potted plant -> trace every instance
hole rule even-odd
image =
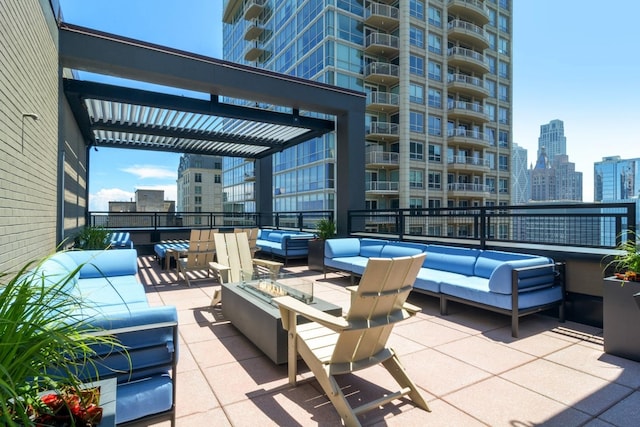
[[[637,303],[640,293],[640,245],[634,232],[627,232],[628,237],[617,248],[619,252],[605,267],[605,271],[614,270],[613,276],[603,278],[603,327],[605,352],[630,359],[640,361],[640,330],[634,326],[640,324],[640,309]]]
[[[54,415],[48,401],[53,394],[70,398],[70,390],[81,390],[82,380],[78,375],[81,370],[87,373],[97,373],[97,366],[91,361],[96,352],[92,349],[98,345],[118,346],[115,338],[108,336],[96,336],[97,330],[78,318],[76,314],[82,309],[82,301],[65,290],[66,286],[80,269],[68,274],[48,275],[38,269],[45,261],[28,263],[16,273],[0,273],[0,386],[0,425],[36,425],[42,418],[49,419],[46,415]],[[95,421],[98,410],[91,407],[91,416]],[[50,392],[43,395],[46,390]]]
[[[316,239],[309,240],[308,269],[316,271],[324,271],[324,250],[325,240],[335,237],[336,233],[336,228],[335,223],[333,220],[326,218],[321,218],[316,225],[316,233],[315,231]]]
[[[110,233],[105,227],[98,227],[86,226],[74,238],[74,249],[91,250],[101,250],[108,249],[110,245]]]

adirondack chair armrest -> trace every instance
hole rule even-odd
[[[230,267],[214,262],[210,262],[209,265],[210,268],[215,271],[219,272],[226,271],[230,270]]]
[[[335,331],[339,332],[349,328],[350,324],[344,318],[330,315],[290,296],[285,296],[272,299],[279,307],[281,313],[283,326],[284,330],[289,330],[290,322],[296,322],[296,315],[300,315],[308,319]]]
[[[422,310],[421,308],[415,305],[405,302],[403,305],[403,309],[407,311],[410,315],[410,316],[414,316],[415,315]]]
[[[277,276],[281,269],[283,265],[283,263],[275,261],[270,260],[258,259],[252,259],[254,265],[268,269],[272,276]]]

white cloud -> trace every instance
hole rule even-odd
[[[116,188],[112,188],[108,189],[100,189],[97,193],[89,194],[89,211],[108,211],[108,205],[109,201],[131,201],[135,200],[135,193]]]
[[[140,179],[177,179],[177,171],[174,169],[169,169],[162,167],[150,165],[132,165],[132,166],[122,169],[122,171],[132,174],[136,176]]]

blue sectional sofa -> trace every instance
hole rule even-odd
[[[306,258],[308,255],[308,241],[316,237],[313,233],[308,233],[295,231],[268,229],[259,229],[256,244],[262,254],[267,254],[273,257],[283,258],[286,266],[288,260],[294,258]]]
[[[114,352],[112,348],[96,348],[99,358],[98,366],[100,378],[117,377],[116,423],[120,424],[153,416],[168,416],[175,425],[175,394],[178,341],[178,323],[176,307],[170,306],[151,307],[148,303],[143,285],[137,280],[137,252],[131,249],[100,251],[70,251],[58,252],[43,262],[38,268],[38,274],[42,273],[53,283],[60,282],[63,277],[71,276],[70,280],[64,282],[65,291],[84,301],[77,314],[85,319],[90,319],[91,326],[99,328],[117,337],[121,344],[127,348],[128,357],[121,352]]]
[[[564,283],[559,278],[559,266],[551,259],[539,256],[507,252],[367,238],[328,239],[325,243],[325,270],[345,271],[357,276],[362,274],[370,257],[393,257],[414,255],[426,251],[427,256],[414,284],[414,290],[439,297],[441,314],[446,315],[448,310],[448,301],[455,301],[481,307],[511,316],[512,336],[518,337],[518,321],[521,316],[558,307],[560,320],[564,322]]]

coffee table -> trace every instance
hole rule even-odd
[[[277,365],[287,363],[288,340],[286,331],[282,327],[281,317],[279,308],[271,301],[271,297],[280,296],[284,293],[298,298],[320,310],[335,316],[342,316],[342,307],[336,305],[320,299],[307,291],[313,287],[312,282],[307,281],[303,278],[296,278],[289,275],[285,277],[281,276],[275,280],[265,279],[250,280],[240,283],[222,284],[222,314]],[[305,319],[300,318],[298,322],[302,323]],[[270,295],[269,291],[276,291]]]

